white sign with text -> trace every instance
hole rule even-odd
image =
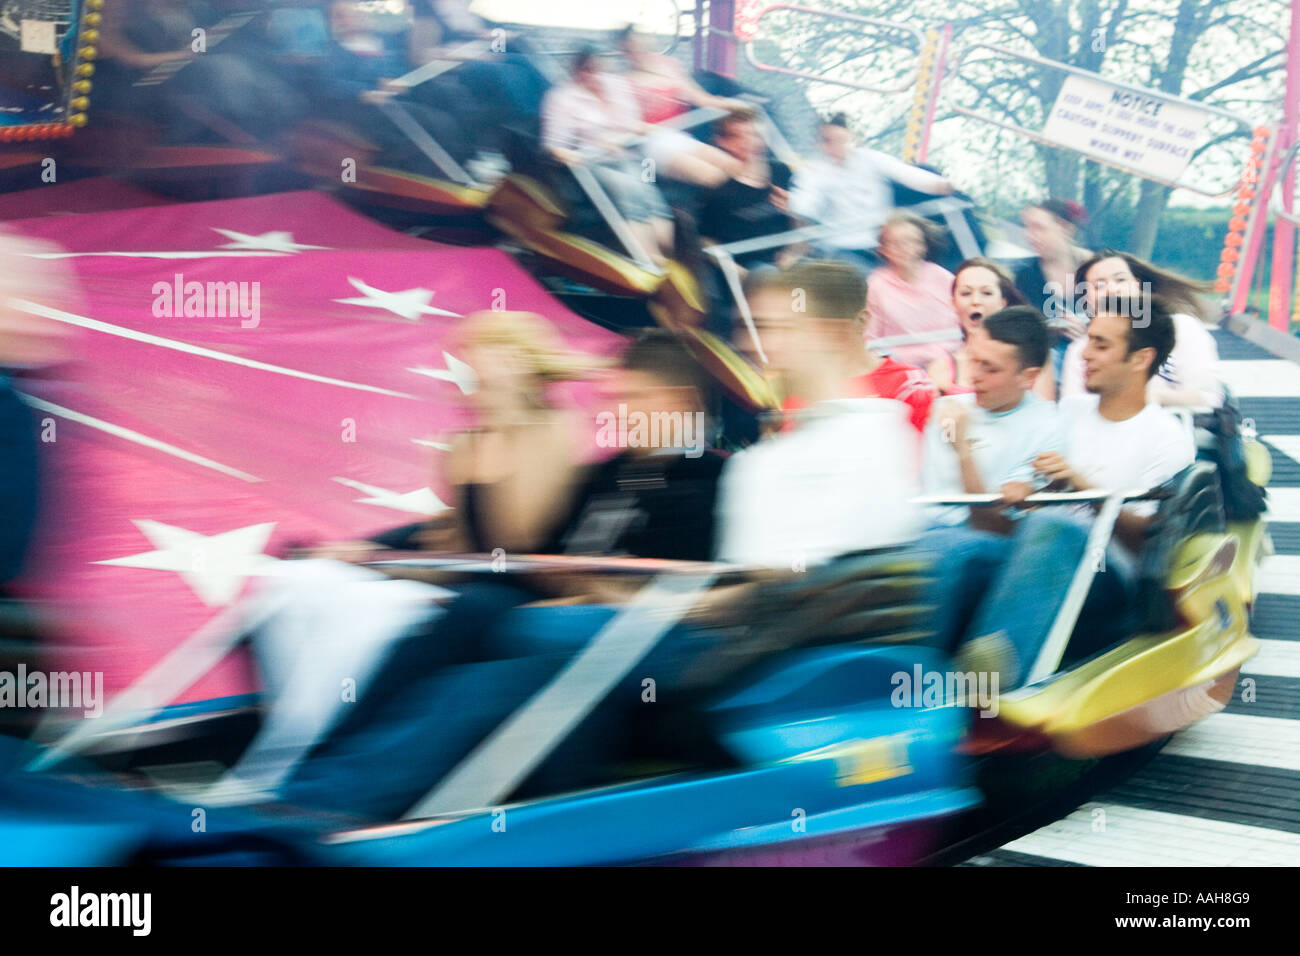
[[[1208,119],[1208,113],[1193,107],[1114,86],[1094,78],[1071,75],[1066,78],[1042,132],[1045,138],[1062,146],[1154,178],[1177,181],[1188,165]]]

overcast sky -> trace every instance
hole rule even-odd
[[[676,7],[687,13],[695,8],[693,0],[649,0],[519,0],[474,0],[471,9],[488,19],[515,23],[539,23],[587,29],[612,29],[630,22],[658,33],[671,32]]]

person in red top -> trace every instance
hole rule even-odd
[[[616,33],[616,45],[626,58],[627,78],[635,93],[643,122],[653,126],[642,147],[645,156],[653,161],[660,175],[711,188],[717,187],[743,172],[746,164],[716,147],[705,143],[683,131],[663,124],[696,108],[721,109],[729,112],[750,106],[745,100],[712,96],[694,81],[681,63],[670,56],[651,52],[633,26],[629,25]]]
[[[860,373],[849,381],[855,397],[894,399],[908,406],[909,420],[918,433],[924,433],[931,406],[939,395],[939,391],[923,369],[874,353],[867,343],[862,347]],[[790,394],[782,401],[782,411],[788,413],[796,412],[808,404],[799,396]],[[870,313],[864,308],[854,320],[859,341],[865,342],[865,331]],[[792,427],[794,416],[788,414],[782,429]]]
[[[898,400],[909,407],[909,421],[918,432],[924,432],[931,406],[940,393],[922,369],[864,350],[868,371],[851,379],[854,397],[868,398],[874,397]],[[808,405],[798,395],[789,395],[782,401],[782,411],[788,413],[796,412]],[[792,416],[783,426],[783,430],[793,426]]]

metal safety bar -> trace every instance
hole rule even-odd
[[[391,81],[391,85],[407,88],[412,88],[453,69],[465,62],[478,59],[481,55],[491,50],[491,42],[479,39],[475,39],[449,50],[435,52],[427,63]]]
[[[874,224],[856,222],[850,226],[840,223],[812,225],[775,234],[706,247],[704,251],[714,258],[721,271],[762,364],[767,361],[753,316],[744,293],[735,256],[796,243],[853,234],[868,226],[882,224],[887,216]],[[905,208],[909,211],[923,216],[935,212],[944,215],[965,257],[969,258],[980,254],[978,245],[960,212],[973,206],[970,202],[950,197],[941,197]],[[887,342],[893,347],[933,340],[925,337],[936,333],[920,333],[921,337],[895,336],[876,344]],[[955,330],[950,334],[944,331],[935,341],[959,337],[961,333]],[[955,223],[959,223],[962,229],[957,229]]]
[[[714,581],[715,575],[706,570],[681,574],[661,574],[652,579],[577,653],[552,681],[519,707],[403,816],[408,820],[491,807],[506,799],[600,702],[686,615]]]
[[[1004,503],[1002,495],[996,492],[984,493],[942,494],[917,496],[908,500],[914,505],[940,507],[981,507],[998,506]],[[1024,499],[1024,503],[1030,505],[1073,505],[1103,502],[1117,493],[1100,489],[1090,489],[1081,491],[1049,492],[1037,492]],[[1154,489],[1119,492],[1124,501],[1142,500],[1160,497]]]
[[[794,76],[863,91],[889,94],[903,92],[915,85],[920,72],[919,61],[896,86],[882,86],[845,80],[835,80],[809,71],[795,70],[763,63],[757,59],[754,50],[754,41],[745,42],[745,55],[751,65],[760,70]],[[824,10],[795,4],[773,4],[762,9],[754,21],[755,28],[770,13],[781,9],[818,17],[877,27],[887,30],[909,34],[916,38],[918,58],[926,40],[923,31],[915,27],[878,18]]]
[[[451,179],[464,186],[482,188],[482,184],[478,183],[437,141],[432,135],[419,124],[401,104],[391,99],[382,99],[376,103],[378,109],[386,116],[440,169]]]
[[[238,31],[259,15],[255,13],[239,13],[226,17],[207,29],[205,50],[212,50],[234,33]],[[132,87],[155,86],[166,82],[186,66],[193,62],[193,58],[186,57],[180,59],[168,60],[152,68],[141,77],[133,82]]]
[[[590,166],[599,164],[600,152],[593,150],[582,150],[579,154],[583,162],[569,166],[582,188],[630,256],[642,268],[659,275],[664,274],[664,270],[654,262],[629,228],[625,220],[591,171]],[[709,122],[726,114],[725,110],[710,108],[698,108],[659,124],[647,133],[624,140],[623,145],[630,147],[640,144],[658,129],[665,128],[684,130]],[[760,111],[760,116],[765,119],[777,137],[781,136],[764,112]],[[779,141],[789,149],[782,137]]]
[[[1121,492],[1094,489],[1074,492],[1039,492],[1028,496],[1023,503],[1031,505],[1075,505],[1093,503],[1101,504],[1090,528],[1083,552],[1073,574],[1069,588],[1047,636],[1018,693],[1033,693],[1028,688],[1055,673],[1076,625],[1092,583],[1102,563],[1096,560],[1096,555],[1104,555],[1112,537],[1115,523],[1125,502],[1162,497],[1157,489]],[[919,505],[980,507],[997,506],[1003,502],[1000,493],[922,496],[910,500]]]
[[[1252,128],[1249,123],[1229,110],[1175,95],[1154,90],[1105,77],[1094,72],[997,44],[977,41],[965,46],[951,58],[948,76],[957,77],[968,55],[976,49],[987,49],[1004,58],[1016,59],[1080,76],[1143,96],[1186,107],[1230,121],[1249,132]],[[1225,198],[1237,188],[1236,181],[1225,191],[1214,192],[1180,181],[1169,180],[1055,141],[1043,136],[1041,132],[981,114],[951,101],[947,104],[952,111],[1010,131],[1045,145],[1072,150],[1099,164],[1133,174],[1171,188],[1184,189],[1212,198]]]
[[[881,354],[886,354],[892,349],[902,346],[940,342],[955,341],[963,338],[963,332],[959,327],[943,329],[906,335],[887,336],[870,340],[868,346],[871,351]]]
[[[655,263],[630,228],[588,165],[584,163],[578,163],[568,166],[575,178],[592,203],[636,264],[647,271],[662,275],[664,270]]]
[[[895,210],[891,209],[875,222],[856,221],[851,224],[839,222],[818,224],[753,238],[707,247],[709,253],[723,252],[735,256],[798,242],[852,234],[884,223]],[[946,217],[974,207],[970,201],[948,196],[944,196],[906,207],[900,207],[905,211],[923,217],[937,213]],[[967,254],[967,248],[962,246],[960,238],[955,235],[963,254]],[[969,256],[980,254],[977,243]],[[967,235],[970,242],[975,240],[967,228]]]

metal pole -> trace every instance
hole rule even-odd
[[[1295,227],[1289,219],[1279,216],[1274,221],[1273,257],[1269,302],[1269,323],[1272,328],[1284,332],[1289,332],[1292,288],[1292,265],[1295,252]],[[1292,0],[1283,117],[1278,131],[1276,157],[1284,157],[1296,140],[1297,120],[1300,115],[1300,0]],[[1294,212],[1294,185],[1295,175],[1285,175],[1282,184],[1282,207],[1289,212]],[[1287,174],[1286,168],[1279,168],[1278,174]],[[1261,194],[1262,201],[1267,202],[1267,197]]]
[[[491,807],[506,799],[530,774],[690,610],[717,575],[713,571],[675,575],[661,575],[651,581],[583,647],[555,678],[507,718],[455,768],[403,816],[408,820]]]
[[[1279,132],[1272,130],[1269,140],[1269,148],[1266,154],[1255,186],[1256,190],[1238,265],[1230,292],[1229,315],[1244,313],[1248,301],[1254,269],[1261,250],[1267,223],[1267,205],[1273,182],[1273,169],[1281,153],[1277,147]]]
[[[929,139],[945,74],[947,54],[953,34],[953,24],[945,23],[936,51],[927,106],[921,133],[916,164],[921,165],[927,162]]]
[[[568,166],[580,186],[609,226],[634,262],[647,271],[659,274],[665,272],[654,261],[629,227],[591,170],[584,164],[578,163]]]
[[[694,11],[693,56],[693,71],[698,72],[704,69],[706,61],[705,51],[706,33],[704,22],[704,8],[707,0],[696,0]]]
[[[722,76],[734,78],[736,73],[736,40],[734,34],[734,16],[735,0],[710,0],[709,9],[709,27],[707,69]]]

